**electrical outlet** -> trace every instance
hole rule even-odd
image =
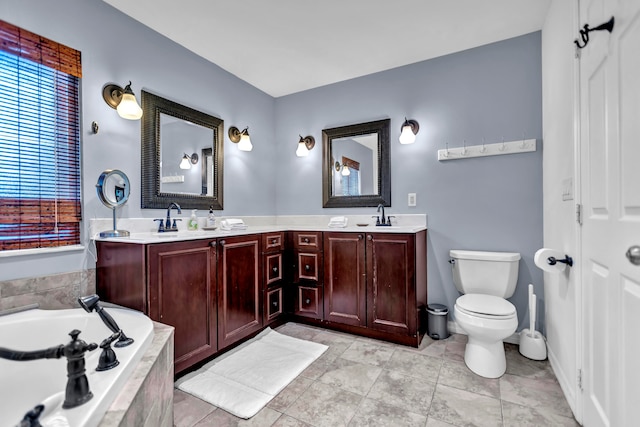
[[[416,193],[408,193],[408,206],[411,207],[415,207],[416,205]]]

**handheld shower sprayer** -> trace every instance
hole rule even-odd
[[[89,313],[96,311],[107,327],[114,333],[120,333],[118,340],[114,345],[115,347],[119,348],[127,346],[134,342],[133,338],[128,338],[120,328],[111,315],[109,315],[99,303],[99,296],[96,294],[78,298],[78,302],[83,309]]]

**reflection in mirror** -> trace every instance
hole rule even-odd
[[[391,199],[389,149],[389,129],[390,119],[358,124],[323,130],[323,207],[358,207],[383,205],[390,206]]]
[[[142,126],[142,208],[166,208],[170,202],[178,202],[182,208],[193,209],[207,209],[211,206],[218,210],[223,208],[223,120],[144,91],[142,91],[142,103],[144,112]],[[188,161],[180,165],[185,155]]]
[[[160,175],[161,179],[160,188],[160,193],[179,193],[197,195],[207,195],[206,187],[203,191],[201,179],[203,168],[202,158],[197,154],[186,161],[187,169],[182,168],[181,162],[186,152],[188,157],[193,153],[199,153],[204,149],[211,149],[214,133],[212,129],[184,120],[179,119],[164,113],[160,113],[161,144],[160,153],[161,160],[160,165]]]
[[[378,195],[378,133],[374,133],[366,135],[332,139],[332,161],[338,165],[332,170],[333,176],[332,196],[345,196]]]

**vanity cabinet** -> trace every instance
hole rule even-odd
[[[105,241],[97,241],[97,292],[103,300],[144,312],[153,320],[173,326],[175,330],[175,371],[179,372],[218,352],[216,299],[217,249],[215,238],[199,240],[151,244],[146,245]]]
[[[322,320],[324,316],[323,311],[323,285],[322,281],[323,265],[322,232],[304,232],[296,231],[291,233],[292,255],[293,261],[292,265],[293,269],[294,297],[294,315],[315,319]]]
[[[413,343],[417,346],[426,326],[419,323],[427,304],[426,251],[426,231],[415,234],[370,233],[366,237],[367,295],[367,327],[372,329],[402,336],[419,338]]]
[[[263,291],[264,295],[263,299],[264,303],[263,325],[268,326],[284,316],[284,294],[283,290],[284,276],[284,232],[264,233],[262,245],[263,251],[263,279],[264,287]]]
[[[383,233],[324,232],[324,319],[330,326],[339,328],[339,324],[357,328],[346,330],[363,333],[374,337],[390,339],[402,343],[417,346],[425,332],[424,311],[426,307],[427,291],[426,262],[426,230],[415,234]]]
[[[217,248],[218,261],[217,272],[218,298],[218,346],[222,349],[262,329],[263,322],[262,315],[262,300],[263,294],[262,281],[261,234],[219,238]]]
[[[344,324],[360,326],[365,326],[367,321],[366,306],[366,281],[367,273],[365,269],[365,233],[324,232],[324,318],[328,321]]]

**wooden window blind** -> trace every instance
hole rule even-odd
[[[80,155],[79,80],[82,76],[80,52],[0,20],[0,251],[64,246],[79,244],[81,212],[80,189]]]

